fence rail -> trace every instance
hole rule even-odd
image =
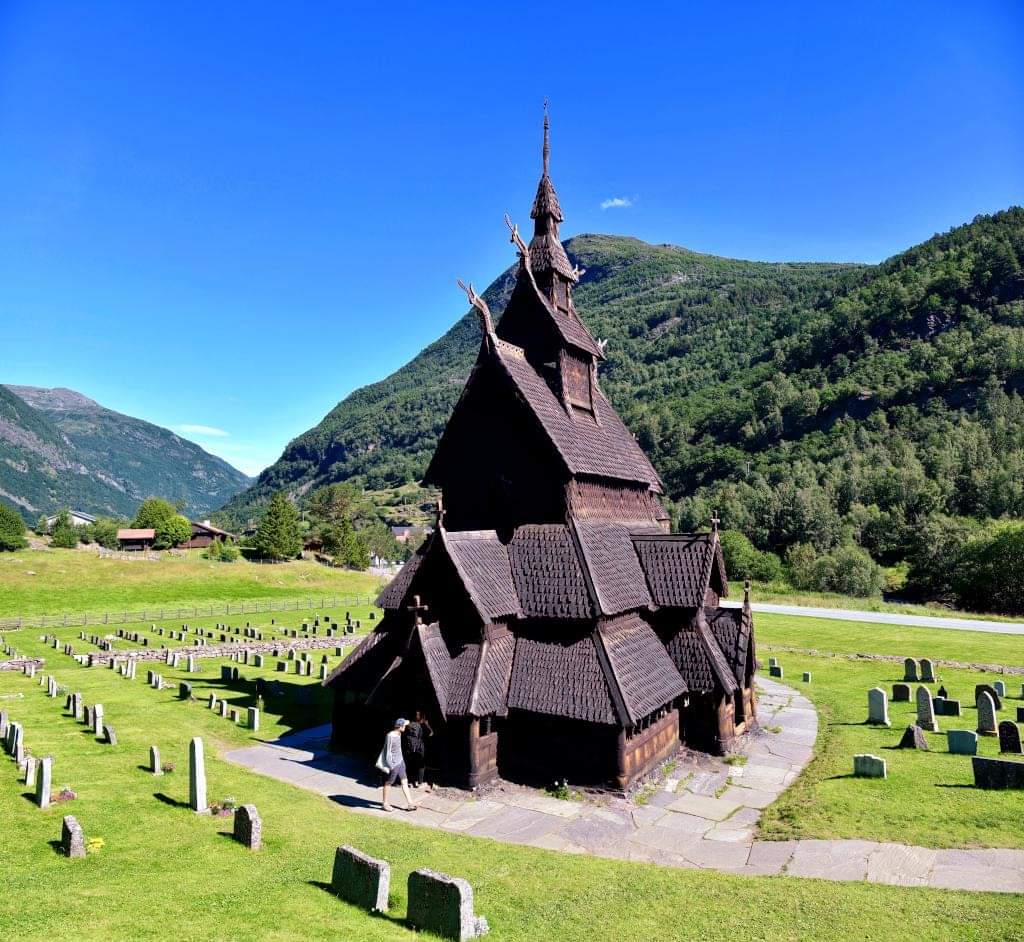
[[[311,609],[327,610],[341,606],[361,606],[374,604],[375,596],[326,596],[283,599],[239,600],[231,602],[170,608],[154,608],[132,611],[89,613],[71,613],[52,615],[28,616],[0,619],[0,631],[24,628],[45,628],[117,625],[173,619],[178,620],[185,619]]]

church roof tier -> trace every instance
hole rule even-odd
[[[685,534],[634,534],[632,539],[655,605],[669,607],[698,608],[704,605],[708,586],[713,587],[719,596],[727,596],[728,583],[719,540],[714,533]]]
[[[706,621],[703,609],[699,609],[696,615],[686,624],[679,624],[664,645],[691,692],[712,693],[718,688],[728,694],[733,694],[738,688],[737,681],[726,657]]]
[[[518,594],[513,579],[508,549],[499,539],[495,531],[473,531],[451,532],[440,529],[441,537],[466,589],[479,612],[488,620],[493,621],[503,616],[522,615]]]

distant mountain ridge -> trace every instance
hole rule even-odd
[[[12,504],[29,520],[67,506],[92,514],[131,515],[141,501],[152,494],[183,502],[186,515],[204,516],[251,483],[251,479],[221,459],[167,429],[115,412],[72,389],[0,385],[0,498]]]

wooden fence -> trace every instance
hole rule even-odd
[[[333,608],[344,607],[372,606],[375,601],[374,596],[356,596],[327,596],[286,599],[240,600],[231,602],[171,608],[155,608],[132,611],[26,616],[0,619],[0,630],[117,625],[173,619],[177,621],[210,617],[317,609],[326,612]]]

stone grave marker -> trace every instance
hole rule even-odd
[[[886,778],[887,774],[886,763],[884,759],[870,754],[858,754],[854,756],[854,777],[881,778]]]
[[[977,722],[977,732],[981,735],[995,735],[997,730],[996,723],[996,710],[991,696],[986,690],[981,690],[978,694],[976,704],[978,717]]]
[[[1022,750],[1021,733],[1015,722],[1004,720],[999,723],[998,728],[999,744],[1001,753],[1021,754]]]
[[[34,789],[37,775],[38,761],[35,757],[30,755],[25,758],[25,774],[24,783],[27,789]]]
[[[992,699],[995,712],[1002,709],[1001,699],[995,688],[988,684],[979,684],[975,686],[975,700],[977,701],[979,694],[984,691],[988,693]]]
[[[93,727],[93,707],[89,705],[85,705],[83,711],[83,716],[86,727]]]
[[[151,745],[149,753],[149,770],[155,777],[163,774],[159,748],[155,745]]]
[[[180,681],[178,693],[179,699],[186,700],[191,699],[192,695],[192,688],[190,683]]]
[[[117,741],[116,732],[112,726],[108,725],[103,725],[103,739],[106,744],[113,745],[117,745]]]
[[[1016,721],[1020,723],[1020,722],[1024,722],[1024,707],[1017,707],[1016,714]]]
[[[780,666],[774,666],[769,668],[769,673],[772,678],[783,679],[784,675],[784,669]]]
[[[260,850],[262,846],[262,824],[260,816],[255,806],[251,804],[246,804],[237,808],[234,815],[233,837],[250,850]]]
[[[873,725],[879,725],[890,726],[890,720],[888,714],[888,707],[886,694],[884,690],[880,688],[873,688],[868,691],[868,714],[867,723]]]
[[[898,745],[898,749],[915,749],[924,751],[928,751],[928,745],[924,734],[919,726],[912,724],[907,727]]]
[[[922,658],[919,663],[920,669],[920,680],[926,683],[935,681],[934,667],[932,661],[927,658]]]
[[[911,698],[911,688],[909,684],[905,683],[894,683],[892,689],[892,702],[909,702]]]
[[[264,665],[264,656],[261,654],[255,654],[253,657],[253,666],[257,668],[262,668]]]
[[[918,686],[916,693],[917,717],[917,725],[926,732],[939,732],[939,728],[935,717],[930,690],[923,686]]]
[[[86,855],[84,835],[81,827],[73,815],[63,816],[62,827],[61,847],[64,855],[70,858],[84,858]]]
[[[19,766],[24,762],[25,755],[24,736],[24,730],[21,723],[11,723],[12,737],[12,746],[11,753],[14,760]]]
[[[258,731],[260,727],[260,709],[253,707],[249,707],[247,710],[247,727],[251,730]]]
[[[331,885],[333,892],[349,903],[365,910],[387,912],[390,883],[390,866],[386,861],[375,859],[348,845],[337,846],[332,874]]]
[[[205,765],[202,738],[195,737],[190,741],[189,752],[189,805],[192,811],[205,814],[208,810]]]
[[[1002,759],[973,756],[972,761],[976,787],[986,789],[1024,789],[1024,762]]]
[[[7,712],[0,709],[0,739],[6,738],[9,728],[9,721]]]
[[[918,667],[915,659],[908,657],[904,659],[904,681],[911,682],[916,682],[918,679]]]
[[[93,730],[95,735],[97,736],[101,735],[103,728],[104,708],[102,704],[95,704],[93,708]]]
[[[35,796],[37,805],[41,810],[49,806],[51,800],[52,780],[52,771],[53,761],[52,757],[44,757],[39,760],[39,765],[37,771]]]
[[[474,914],[473,890],[466,880],[424,868],[412,872],[408,879],[408,903],[407,922],[415,929],[430,932],[443,938],[455,940],[468,940],[485,935],[489,930],[486,918]]]
[[[1001,699],[1006,697],[1006,689],[1005,682],[1001,680],[995,680],[992,686],[995,690],[997,694]]]
[[[232,678],[232,668],[228,665],[222,665],[220,671],[222,681],[230,682]]]
[[[966,755],[977,755],[978,736],[975,731],[957,729],[947,731],[947,743],[948,751],[953,754]]]

